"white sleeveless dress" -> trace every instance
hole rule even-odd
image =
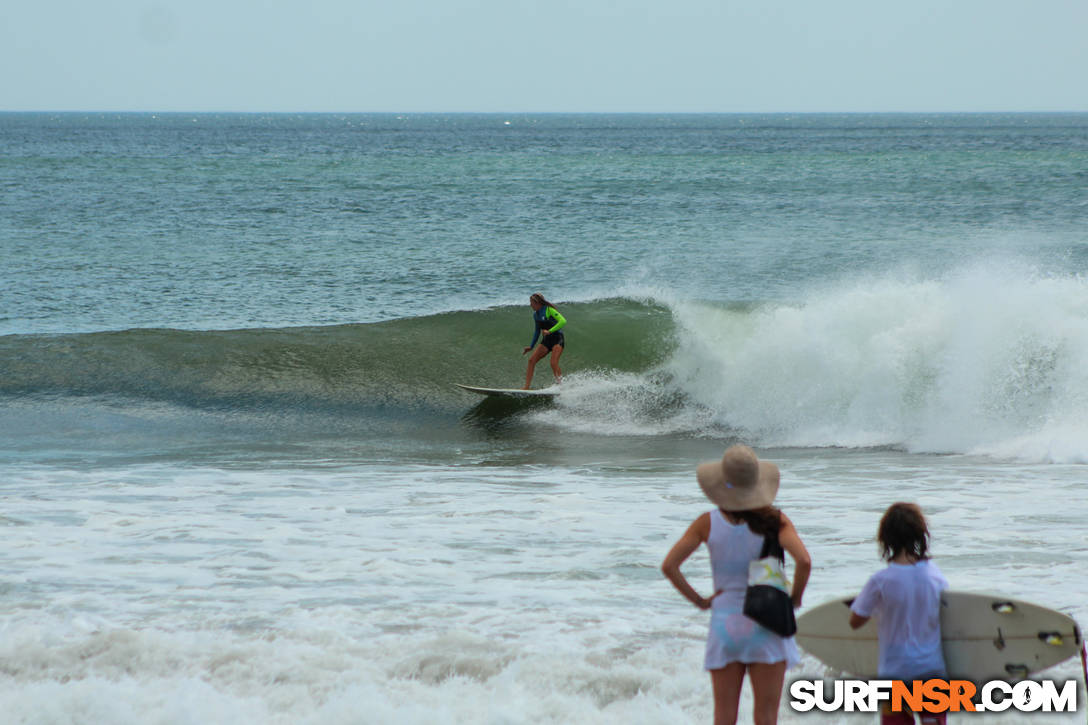
[[[733,662],[751,663],[772,663],[787,661],[787,668],[796,665],[801,659],[793,637],[784,638],[759,625],[743,614],[743,603],[748,578],[749,562],[759,558],[764,538],[753,533],[745,523],[731,524],[718,509],[710,511],[711,527],[707,545],[709,550],[715,591],[722,590],[713,600],[704,665],[706,670],[720,669]]]

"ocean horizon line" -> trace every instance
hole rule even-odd
[[[83,114],[152,115],[222,115],[333,116],[342,115],[365,116],[596,116],[649,116],[722,117],[801,116],[809,117],[846,116],[1043,116],[1088,115],[1088,109],[1014,110],[793,110],[759,111],[753,110],[721,111],[645,110],[610,111],[576,110],[245,110],[220,109],[0,109],[0,115]]]

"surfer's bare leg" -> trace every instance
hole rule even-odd
[[[540,344],[532,353],[528,362],[525,384],[523,389],[527,390],[530,389],[531,382],[533,377],[536,364],[548,354],[547,348]]]
[[[561,382],[561,372],[559,364],[559,359],[563,351],[563,346],[559,345],[555,345],[551,352],[550,363],[555,379],[556,383]]]

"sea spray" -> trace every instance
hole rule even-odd
[[[561,428],[604,435],[682,435],[741,438],[763,445],[801,447],[859,447],[890,446],[918,452],[972,453],[1055,462],[1088,461],[1088,426],[1082,412],[1088,408],[1088,280],[1078,276],[1051,276],[990,266],[954,271],[939,279],[895,276],[850,281],[809,290],[796,301],[731,304],[668,300],[675,326],[668,360],[648,371],[618,374],[600,370],[573,373],[556,409],[537,413],[538,418]]]
[[[815,446],[894,446],[934,452],[1000,451],[1005,441],[1050,437],[1071,459],[1088,455],[1088,437],[1076,451],[1088,395],[1088,282],[1080,277],[1046,277],[973,269],[942,280],[904,281],[892,278],[861,282],[824,290],[798,302],[766,304],[747,310],[687,303],[676,308],[680,343],[666,368],[689,398],[707,408],[709,420],[725,428],[741,431],[766,445]]]

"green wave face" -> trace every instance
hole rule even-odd
[[[245,408],[282,405],[316,408],[332,406],[457,408],[464,406],[465,396],[452,385],[459,382],[498,387],[521,387],[528,358],[521,353],[534,333],[529,305],[476,311],[464,311],[377,323],[326,327],[216,331],[153,329],[47,336],[8,336],[0,339],[0,394],[11,396],[112,396],[163,401],[185,405]],[[562,366],[566,372],[600,369],[627,372],[641,372],[667,358],[672,344],[672,318],[667,308],[625,299],[613,299],[560,306],[568,321]],[[546,362],[539,363],[537,386],[550,384],[551,373]]]

